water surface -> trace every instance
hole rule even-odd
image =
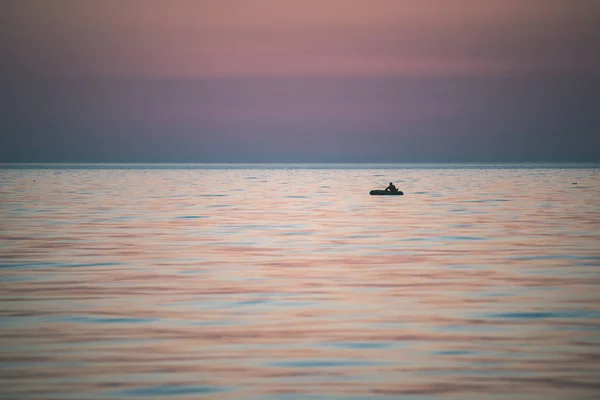
[[[0,360],[0,394],[7,399],[87,398],[260,399],[418,399],[447,398],[530,399],[598,398],[600,377],[600,173],[598,167],[559,165],[319,165],[45,166],[0,168]],[[406,196],[369,196],[368,191],[392,180]]]

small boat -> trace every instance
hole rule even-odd
[[[371,190],[370,193],[370,195],[402,195],[405,194],[401,191],[394,192],[382,190]]]

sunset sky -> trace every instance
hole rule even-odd
[[[600,2],[593,0],[521,0],[499,1],[473,0],[306,0],[300,1],[278,0],[88,0],[4,0],[0,5],[0,162],[100,162],[399,161],[600,161]]]

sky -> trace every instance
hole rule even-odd
[[[600,2],[595,0],[200,0],[3,0],[0,4],[0,162],[341,162],[600,161]]]

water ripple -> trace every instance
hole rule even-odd
[[[269,399],[534,399],[597,398],[600,379],[600,179],[599,168],[542,166],[384,165],[339,166],[197,165],[11,167],[0,171],[0,397],[10,399],[80,398]],[[369,196],[375,184],[367,176],[393,180],[406,194],[400,199]]]

